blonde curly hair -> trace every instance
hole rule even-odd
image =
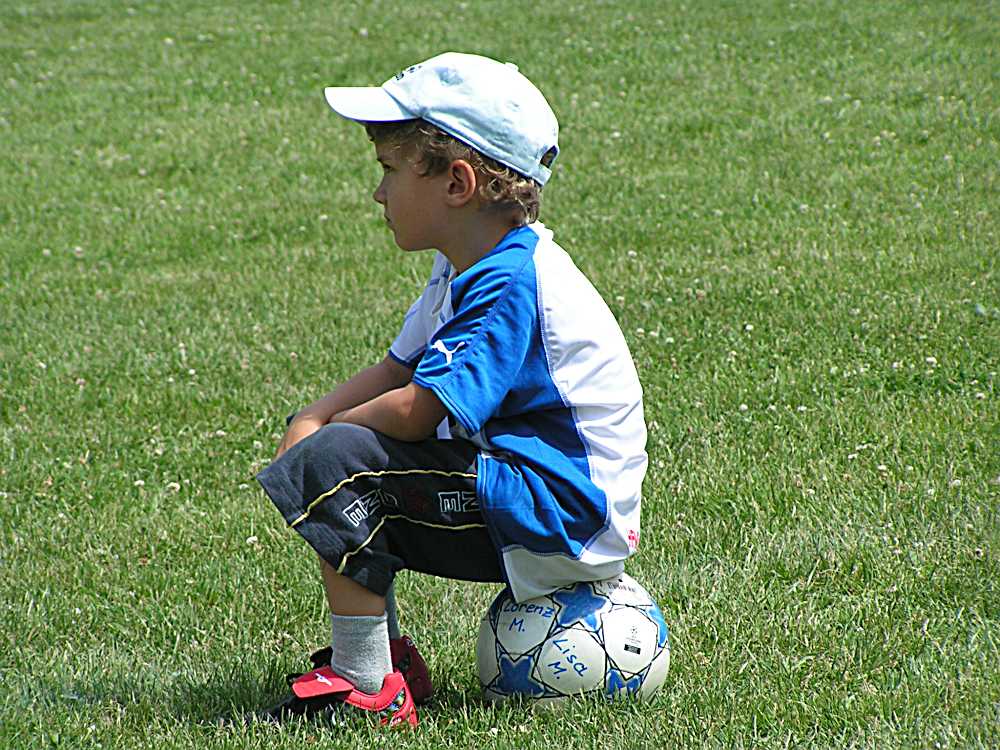
[[[389,145],[394,148],[409,147],[414,149],[420,174],[427,176],[442,174],[454,160],[460,159],[468,162],[479,176],[479,195],[488,211],[510,212],[512,226],[521,226],[536,221],[540,211],[541,189],[537,182],[490,158],[422,119],[392,122],[365,122],[366,131],[372,143]]]

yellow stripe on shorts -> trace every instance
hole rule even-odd
[[[348,558],[360,552],[368,545],[381,529],[386,520],[403,519],[409,522],[429,527],[452,531],[460,531],[475,528],[486,528],[486,525],[482,523],[476,523],[454,526],[450,526],[412,519],[407,516],[399,514],[395,514],[382,517],[372,532],[359,547],[352,551],[344,554],[339,565],[336,570],[337,574],[342,574],[346,566]]]

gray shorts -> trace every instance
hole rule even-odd
[[[291,448],[256,477],[285,519],[335,570],[380,595],[385,595],[397,571],[406,569],[459,580],[505,582],[502,565],[481,513],[476,492],[476,462],[479,449],[468,440],[399,441],[362,426],[341,423],[327,425]]]

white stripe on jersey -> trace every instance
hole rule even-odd
[[[603,299],[565,251],[552,241],[552,232],[538,223],[530,227],[540,237],[533,256],[538,289],[538,304],[549,373],[566,405],[572,409],[577,430],[586,448],[592,482],[607,495],[609,516],[605,528],[587,542],[578,560],[559,555],[537,555],[517,546],[504,551],[505,566],[518,599],[534,597],[561,585],[580,580],[597,580],[618,574],[623,568],[622,561],[635,550],[629,543],[630,536],[637,538],[640,526],[640,488],[647,467],[646,432],[642,408],[642,393],[635,367],[619,325]]]

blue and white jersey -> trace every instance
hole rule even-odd
[[[458,276],[446,258],[438,253],[425,291],[411,307],[389,354],[414,370],[413,382],[434,392],[452,415],[454,425],[439,425],[438,436],[468,438],[479,446],[477,493],[488,528],[501,554],[512,593],[520,602],[570,583],[616,576],[639,542],[640,490],[647,463],[641,386],[623,334],[603,299],[541,223],[511,230],[489,254]]]

